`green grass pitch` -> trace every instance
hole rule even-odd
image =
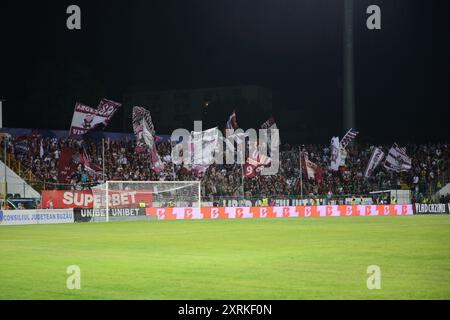
[[[0,226],[0,299],[450,299],[450,215],[430,216],[320,218],[298,219],[179,221],[149,221],[20,226]],[[369,290],[366,285],[368,265],[378,265],[381,269],[381,290]],[[81,270],[81,290],[69,290],[66,286],[68,265],[78,265]]]

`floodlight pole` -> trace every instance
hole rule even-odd
[[[355,128],[355,116],[354,93],[354,66],[353,29],[353,0],[344,0],[344,19],[343,42],[343,118],[343,130],[347,130],[349,128]]]

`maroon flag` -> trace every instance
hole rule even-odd
[[[87,152],[83,147],[83,151],[81,155],[79,160],[89,174],[89,175],[95,177],[93,178],[97,178],[101,176],[103,171],[101,166],[97,164],[92,162],[90,157]]]
[[[100,117],[104,118],[103,123],[106,127],[110,121],[112,117],[115,113],[121,106],[123,104],[104,98],[100,101],[98,108],[97,106],[97,116]]]
[[[73,160],[74,153],[72,148],[68,147],[70,148],[66,148],[62,149],[58,165],[58,181],[61,182],[66,182],[67,177],[71,175],[76,169],[76,164]]]
[[[277,127],[274,119],[272,115],[268,120],[261,125],[261,129],[277,129]]]

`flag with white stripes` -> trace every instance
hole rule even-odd
[[[341,143],[341,148],[346,148],[348,145],[350,143],[355,139],[359,132],[352,128],[349,129],[349,130],[344,136],[341,140],[340,145]]]
[[[340,147],[339,137],[332,137],[331,142],[331,154],[330,169],[334,171],[338,171],[341,164],[341,160]]]
[[[391,171],[399,172],[410,171],[412,164],[411,159],[406,153],[406,147],[399,147],[395,142],[389,151],[388,155],[386,156],[386,160],[384,164],[385,168]]]

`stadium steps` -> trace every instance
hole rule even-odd
[[[27,181],[25,177],[27,177],[31,180],[28,181],[36,181],[34,175],[28,170],[22,170],[20,163],[10,154],[6,160],[7,165],[0,159],[0,180],[1,185],[0,192],[2,196],[4,196],[5,190],[5,168],[6,166],[7,186],[7,193],[15,195],[16,194],[20,194],[21,197],[28,198],[40,198],[40,192],[35,188]]]

